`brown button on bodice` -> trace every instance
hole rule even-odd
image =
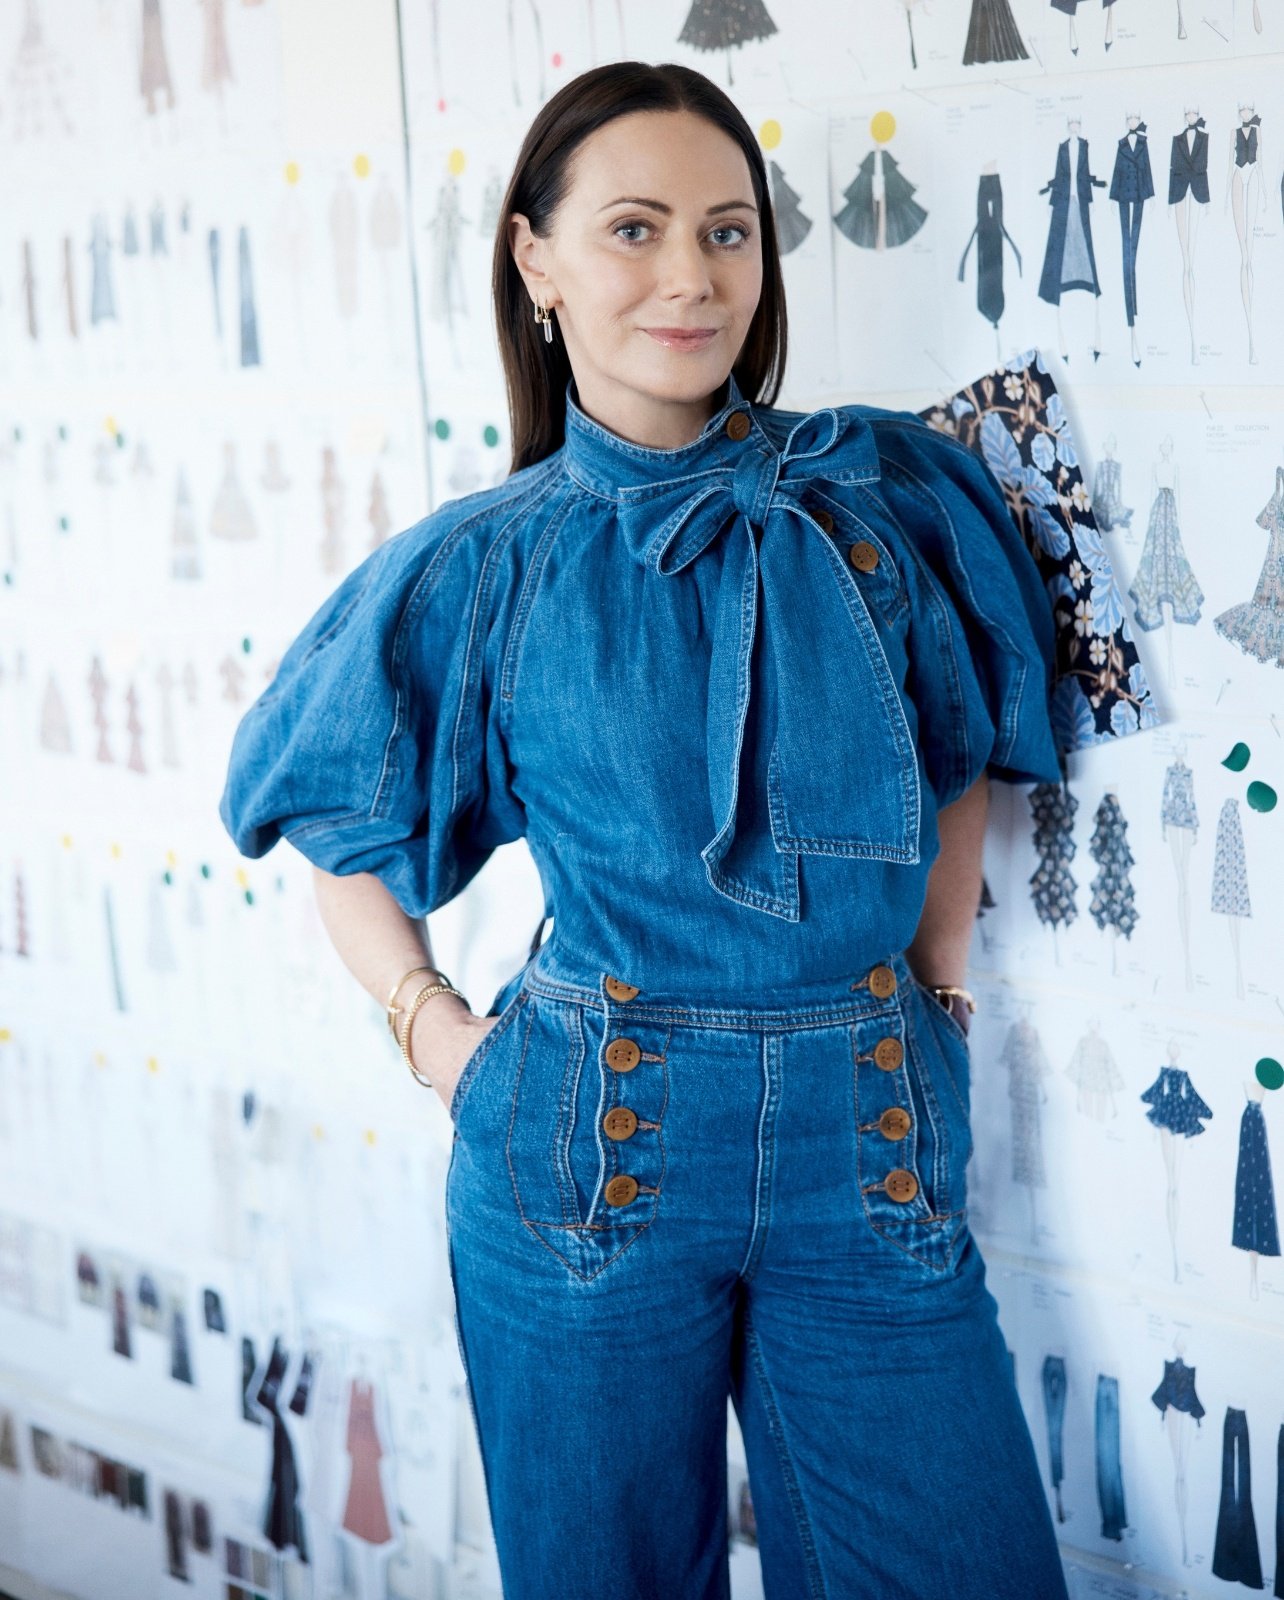
[[[834,520],[831,514],[826,510],[822,508],[812,511],[813,518],[826,533],[832,533],[834,525]]]
[[[639,988],[609,975],[605,980],[605,987],[609,996],[619,1002],[627,1002],[636,996],[639,992]]]
[[[887,998],[896,992],[897,982],[895,973],[891,967],[881,964],[871,969],[868,978],[869,989],[874,996],[881,999]]]
[[[612,1178],[607,1184],[603,1192],[607,1203],[613,1206],[621,1206],[629,1204],[637,1195],[639,1187],[636,1179],[629,1175],[621,1174]]]
[[[610,1041],[605,1048],[605,1057],[608,1065],[617,1072],[626,1072],[632,1070],[638,1063],[641,1058],[640,1047],[633,1039],[621,1036]]]
[[[614,1140],[623,1140],[632,1136],[638,1125],[637,1114],[629,1107],[621,1106],[613,1108],[606,1115],[603,1121],[603,1127],[608,1137]]]
[[[900,1040],[894,1036],[887,1036],[879,1040],[874,1048],[873,1054],[876,1065],[883,1071],[894,1071],[903,1063],[904,1051]]]
[[[892,1200],[902,1203],[912,1200],[918,1191],[918,1181],[912,1172],[898,1168],[891,1171],[885,1180],[885,1191]]]
[[[879,563],[879,552],[873,544],[866,540],[860,540],[849,546],[848,557],[851,564],[860,571],[868,573],[873,571]]]
[[[742,411],[736,411],[729,416],[725,426],[727,435],[733,440],[738,442],[746,438],[750,431],[751,425],[749,415]]]
[[[893,1140],[903,1139],[909,1131],[911,1120],[907,1111],[903,1107],[896,1106],[886,1109],[879,1120],[879,1128],[886,1139]]]

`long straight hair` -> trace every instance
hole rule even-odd
[[[510,248],[507,230],[513,213],[525,214],[536,237],[548,237],[556,212],[569,187],[568,160],[584,139],[613,118],[641,111],[689,111],[701,115],[734,139],[746,155],[758,210],[763,269],[761,296],[733,371],[739,389],[749,401],[771,404],[778,395],[786,360],[786,308],[774,215],[763,157],[751,129],[732,100],[706,76],[681,64],[621,61],[590,69],[563,86],[540,110],[525,136],[501,205],[493,251],[492,286],[499,349],[507,391],[512,449],[510,474],[545,459],[565,442],[565,391],[572,372],[563,339],[546,342]]]

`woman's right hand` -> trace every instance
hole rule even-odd
[[[460,1074],[467,1061],[498,1020],[495,1016],[478,1017],[456,996],[443,993],[432,997],[423,1003],[413,1018],[409,1043],[410,1053],[420,1076],[429,1079],[448,1112]]]

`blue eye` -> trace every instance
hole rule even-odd
[[[712,230],[713,233],[738,232],[742,238],[729,244],[717,244],[714,248],[724,251],[738,250],[748,241],[749,230],[741,224],[724,224]],[[631,229],[648,228],[652,226],[648,221],[624,221],[614,225],[613,232],[614,237],[621,237],[621,229]],[[638,239],[621,239],[628,246],[637,246],[647,241]]]

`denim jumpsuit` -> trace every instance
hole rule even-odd
[[[236,731],[220,815],[241,852],[257,858],[282,835],[328,872],[374,872],[416,918],[456,896],[499,844],[525,837],[543,881],[552,932],[491,1003],[495,1023],[465,1063],[454,1090],[446,1211],[457,1329],[507,1600],[719,1600],[729,1594],[725,1403],[731,1395],[744,1438],[768,1600],[1060,1600],[1066,1592],[1039,1470],[967,1213],[970,1065],[967,1037],[906,964],[939,843],[936,816],[983,772],[1018,783],[1061,779],[1049,712],[1054,624],[1039,573],[981,458],[910,413],[849,404],[801,414],[746,402],[733,376],[699,438],[675,450],[637,446],[590,419],[567,383],[565,444],[500,485],[448,503],[365,558],[308,621]]]

